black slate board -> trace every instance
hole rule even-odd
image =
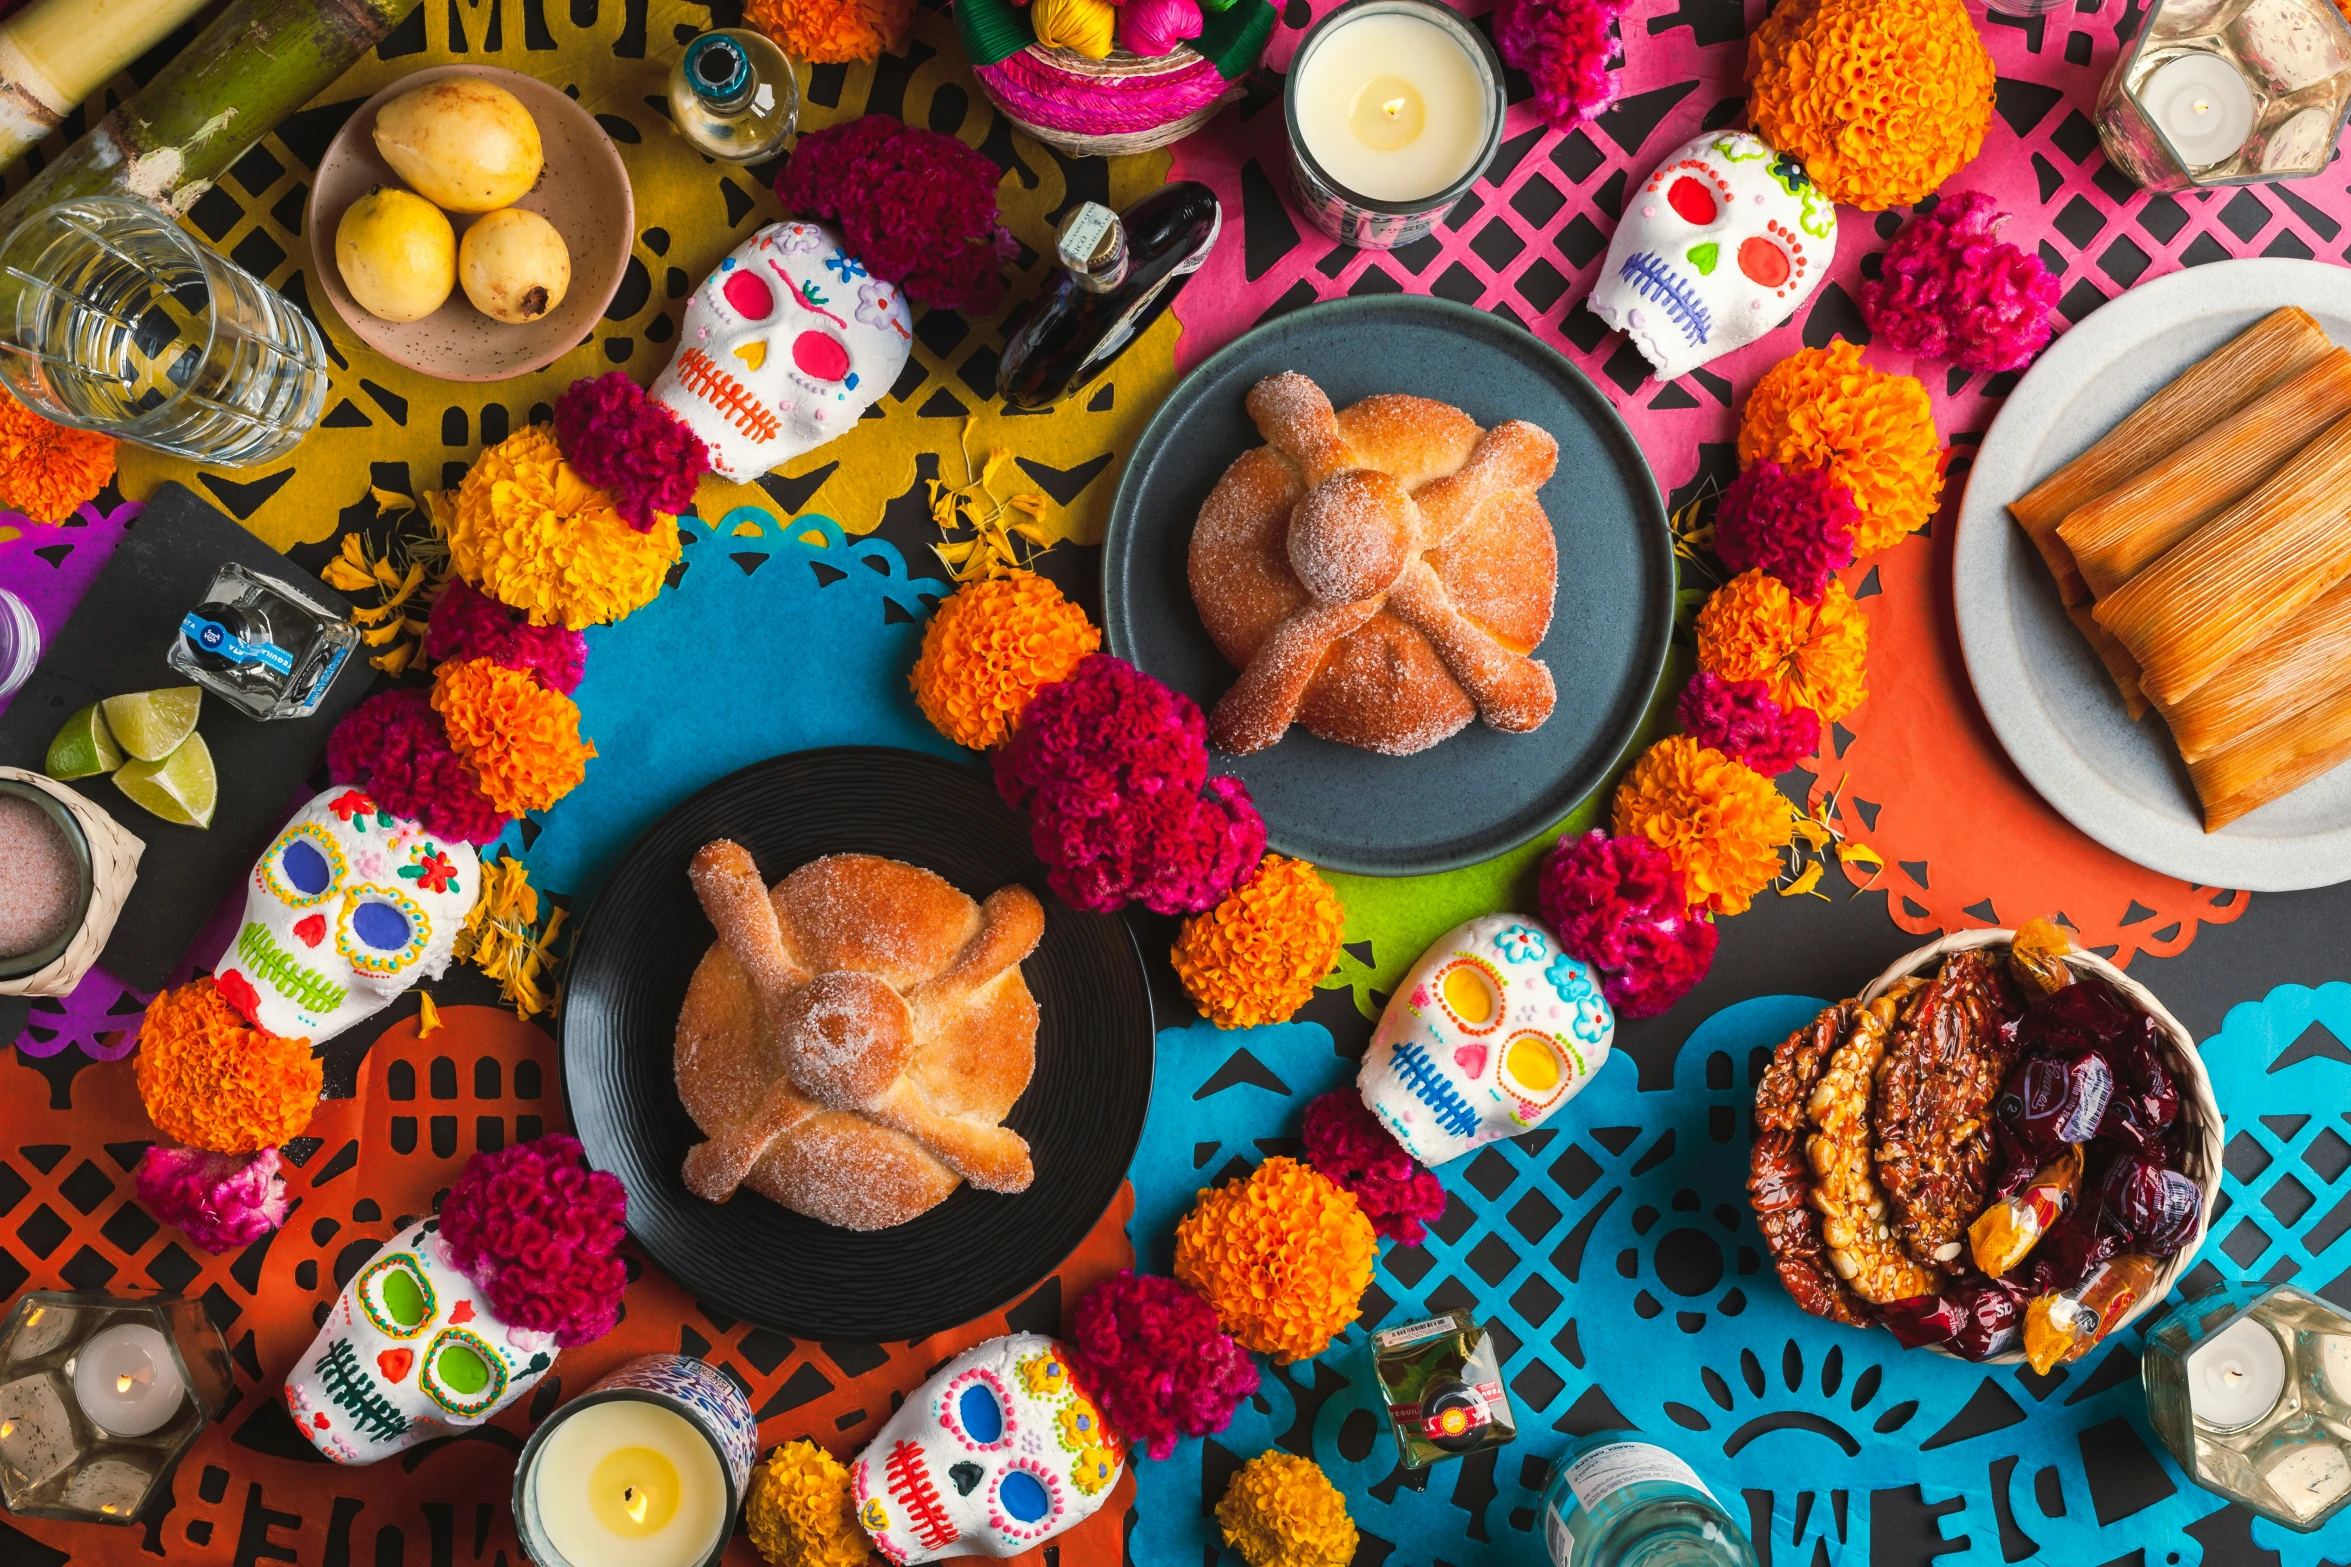
[[[221,563],[233,560],[335,608],[350,602],[178,483],[166,483],[139,515],[61,633],[47,646],[33,675],[0,717],[0,764],[40,771],[55,730],[77,709],[110,695],[191,683],[164,659],[182,615],[201,601]],[[146,844],[137,881],[99,962],[115,977],[140,990],[160,989],[206,919],[234,887],[286,818],[287,808],[319,761],[332,726],[365,692],[375,672],[356,654],[341,671],[317,713],[302,719],[258,722],[207,692],[198,727],[213,755],[221,785],[212,827],[200,830],[166,822],[126,799],[107,777],[72,784]]]

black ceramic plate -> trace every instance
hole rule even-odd
[[[1298,726],[1270,750],[1213,763],[1246,782],[1278,851],[1338,870],[1378,875],[1425,874],[1479,862],[1518,844],[1559,820],[1606,780],[1634,736],[1663,668],[1673,619],[1674,573],[1669,521],[1643,454],[1605,396],[1568,360],[1514,324],[1449,301],[1402,295],[1342,299],[1300,310],[1255,328],[1192,371],[1151,419],[1129,461],[1113,505],[1104,554],[1105,627],[1110,650],[1211,708],[1236,676],[1204,631],[1188,592],[1187,555],[1194,518],[1210,490],[1242,450],[1263,443],[1242,404],[1256,380],[1289,369],[1314,378],[1339,408],[1378,392],[1404,392],[1455,404],[1486,428],[1511,417],[1536,423],[1559,441],[1559,468],[1540,496],[1558,538],[1559,584],[1552,626],[1535,654],[1550,666],[1560,693],[1555,714],[1532,734],[1506,735],[1478,723],[1418,755],[1396,759],[1323,741]]]
[[[787,1335],[844,1341],[916,1340],[1006,1305],[1054,1271],[1084,1238],[1117,1193],[1141,1134],[1152,1083],[1153,1021],[1139,954],[1123,920],[1073,911],[1047,894],[1023,824],[974,769],[912,751],[843,746],[775,757],[718,780],[677,806],[633,845],[586,918],[571,960],[563,1020],[565,1086],[574,1125],[594,1166],[619,1174],[628,1189],[629,1230],[652,1258],[699,1299]],[[675,1092],[672,1061],[676,1020],[692,972],[715,938],[686,878],[694,850],[719,836],[744,844],[771,883],[825,853],[865,851],[931,868],[976,899],[1014,880],[1038,892],[1046,910],[1045,935],[1023,969],[1041,1012],[1034,1079],[1005,1122],[1032,1144],[1037,1180],[1026,1193],[1006,1196],[964,1188],[908,1225],[863,1235],[827,1226],[746,1191],[722,1206],[693,1197],[682,1185],[680,1161],[700,1136]]]

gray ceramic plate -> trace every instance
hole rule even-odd
[[[2127,292],[2084,319],[2048,350],[2019,383],[1983,441],[1964,496],[1955,546],[1955,616],[1969,675],[1990,724],[2019,770],[2054,808],[2097,842],[2144,866],[2203,885],[2271,892],[2351,880],[2351,768],[2340,769],[2208,835],[2185,767],[2158,716],[2131,724],[2099,660],[2066,617],[2053,580],[2031,543],[2006,515],[2004,505],[2073,457],[2180,371],[2270,311],[2289,304],[2307,309],[2338,343],[2351,344],[2351,270],[2297,259],[2245,259],[2194,267]]]
[[[1570,362],[1514,324],[1451,302],[1413,296],[1364,296],[1315,305],[1255,328],[1192,371],[1155,414],[1130,458],[1113,506],[1104,553],[1105,627],[1110,650],[1211,708],[1236,676],[1202,628],[1186,582],[1189,539],[1199,507],[1235,456],[1263,442],[1242,406],[1257,380],[1288,369],[1310,375],[1340,408],[1377,392],[1405,392],[1456,404],[1483,426],[1518,417],[1548,430],[1560,443],[1559,468],[1540,496],[1558,538],[1559,590],[1550,631],[1536,651],[1558,681],[1559,705],[1547,724],[1527,735],[1505,735],[1478,723],[1421,754],[1395,759],[1325,741],[1296,726],[1277,746],[1244,758],[1214,755],[1213,767],[1246,781],[1276,850],[1336,870],[1377,875],[1423,874],[1479,863],[1556,823],[1608,777],[1634,736],[1662,670],[1671,632],[1675,573],[1667,515],[1643,454],[1605,396]]]

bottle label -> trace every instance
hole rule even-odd
[[[1575,1554],[1575,1535],[1566,1518],[1561,1515],[1556,1505],[1547,1505],[1545,1509],[1545,1539],[1552,1567],[1570,1567]]]
[[[1712,1494],[1688,1464],[1669,1451],[1649,1444],[1625,1442],[1609,1444],[1582,1455],[1568,1467],[1566,1477],[1579,1505],[1588,1512],[1620,1488],[1645,1482],[1664,1481],[1687,1486],[1714,1501]]]
[[[290,676],[294,667],[292,655],[272,641],[248,642],[217,622],[190,610],[181,623],[182,633],[195,647],[206,653],[243,665],[258,664],[283,676]]]
[[[1394,1349],[1404,1347],[1457,1330],[1460,1324],[1456,1317],[1450,1314],[1395,1328],[1380,1330],[1373,1334],[1374,1343],[1381,1349]]]
[[[344,664],[350,652],[350,644],[337,647],[301,699],[305,704],[314,706],[321,699]]]

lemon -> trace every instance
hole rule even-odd
[[[121,747],[132,758],[143,761],[159,761],[168,757],[193,733],[200,713],[201,690],[195,685],[114,696],[102,702],[105,724]]]
[[[134,760],[124,765],[115,775],[116,786],[137,805],[168,821],[199,828],[208,828],[217,804],[217,779],[212,758],[202,735],[191,733],[169,756],[157,761]]]
[[[337,225],[333,250],[341,276],[355,301],[372,315],[390,322],[413,322],[433,314],[448,297],[456,281],[457,242],[446,214],[414,193],[381,186],[350,205]]]
[[[122,766],[127,758],[110,731],[97,703],[93,703],[76,712],[60,729],[48,748],[44,770],[52,778],[69,781],[110,772]]]

